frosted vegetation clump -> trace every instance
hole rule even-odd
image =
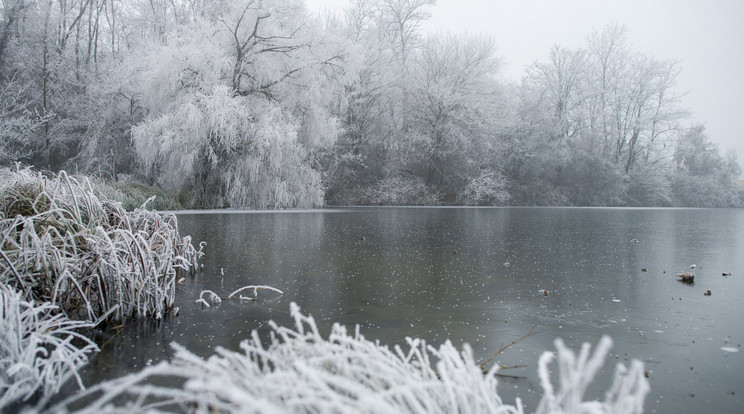
[[[526,410],[518,398],[513,405],[502,401],[497,392],[497,365],[486,372],[474,361],[472,349],[466,345],[459,351],[448,341],[438,348],[428,345],[421,339],[407,339],[407,345],[390,348],[366,339],[357,328],[350,334],[344,326],[335,324],[327,338],[322,337],[313,318],[302,314],[293,302],[290,309],[296,325],[293,329],[271,323],[272,330],[268,346],[264,346],[256,330],[240,346],[241,352],[218,348],[213,356],[203,359],[175,344],[175,359],[145,369],[141,372],[99,384],[51,408],[52,412],[79,409],[81,413],[118,412],[195,412],[256,413],[260,412],[409,413],[522,413]],[[601,366],[611,345],[611,339],[604,337],[594,352],[590,354],[590,344],[585,344],[578,356],[556,340],[558,375],[551,376],[548,365],[555,355],[547,351],[540,359],[540,376],[544,395],[536,413],[638,413],[643,411],[643,402],[649,389],[641,361],[633,361],[629,370],[618,363],[613,383],[604,401],[584,401],[586,389]],[[557,388],[553,384],[552,377],[558,380]]]
[[[131,212],[125,211],[119,202],[100,197],[99,192],[88,179],[71,177],[64,172],[47,175],[16,167],[0,169],[0,411],[34,399],[45,400],[56,393],[69,378],[75,377],[79,386],[84,388],[76,371],[88,361],[88,355],[99,350],[97,346],[84,335],[83,331],[111,321],[125,321],[140,317],[162,318],[174,303],[177,272],[194,270],[202,253],[192,245],[189,238],[178,235],[175,216],[159,214],[141,207]]]
[[[509,200],[509,194],[507,190],[508,182],[504,176],[497,171],[487,170],[479,174],[477,177],[470,179],[457,195],[457,201],[465,205],[501,205],[506,204]]]
[[[439,205],[439,194],[433,191],[425,185],[424,180],[417,177],[394,176],[390,176],[379,181],[373,186],[366,189],[358,199],[354,200],[353,204],[394,206],[417,205],[419,206],[434,205]]]
[[[5,169],[0,170],[0,234],[1,239],[0,284],[14,288],[21,293],[24,300],[41,303],[49,302],[74,319],[96,321],[104,319],[123,320],[134,317],[161,317],[173,306],[177,271],[194,269],[201,251],[194,248],[188,236],[183,238],[178,234],[175,215],[162,215],[142,208],[127,213],[119,202],[100,198],[89,180],[71,177],[64,172],[49,177],[26,169]]]
[[[25,401],[37,394],[50,395],[59,391],[60,387],[70,378],[74,377],[82,389],[82,384],[76,370],[88,361],[88,355],[99,350],[96,345],[77,331],[83,328],[90,328],[93,324],[87,322],[71,320],[59,312],[57,307],[48,303],[37,304],[23,299],[21,293],[0,283],[0,412],[4,412],[11,405],[20,401]]]

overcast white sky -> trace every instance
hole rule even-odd
[[[718,144],[724,154],[732,148],[736,151],[740,164],[744,165],[744,0],[439,0],[431,10],[432,15],[424,29],[454,32],[485,33],[494,36],[501,56],[508,62],[504,72],[505,76],[514,80],[521,78],[525,65],[546,58],[552,45],[559,44],[570,47],[580,46],[593,29],[601,30],[607,23],[615,21],[626,26],[633,50],[661,58],[676,58],[682,60],[683,70],[677,86],[680,92],[688,92],[682,104],[693,112],[693,117],[697,122],[705,124],[709,137]],[[310,11],[317,11],[327,8],[343,9],[348,0],[305,0]]]

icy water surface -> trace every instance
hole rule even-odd
[[[536,364],[542,351],[554,349],[553,340],[561,336],[572,349],[587,341],[596,344],[602,335],[609,334],[616,343],[590,396],[602,399],[616,362],[627,364],[631,358],[644,360],[652,390],[646,401],[646,413],[741,412],[744,406],[744,288],[744,210],[666,209],[485,208],[356,208],[298,212],[201,212],[178,215],[180,233],[207,243],[202,270],[177,288],[179,316],[160,323],[126,327],[85,370],[84,381],[90,383],[139,369],[171,355],[168,345],[172,340],[203,356],[210,355],[217,345],[235,350],[254,328],[266,333],[269,319],[290,326],[289,303],[296,302],[327,331],[333,322],[361,326],[363,335],[389,345],[403,343],[406,336],[418,336],[437,346],[448,339],[458,345],[468,342],[480,361],[534,328],[536,333],[498,355],[501,365],[526,365],[505,371],[498,392],[507,403],[520,396],[530,412],[536,408],[540,393]],[[250,284],[272,285],[285,294],[261,293],[257,302],[226,301],[207,310],[194,303],[202,289],[212,289],[224,297],[237,288]],[[694,286],[677,282],[675,274],[686,270],[696,263]]]

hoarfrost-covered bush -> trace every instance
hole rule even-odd
[[[83,328],[92,327],[91,323],[70,320],[58,311],[57,307],[48,303],[37,304],[23,299],[20,293],[0,282],[0,413],[10,405],[24,401],[37,394],[48,395],[58,392],[66,380],[74,376],[82,389],[82,384],[76,370],[88,361],[88,354],[98,350],[95,344],[76,331]]]
[[[478,176],[469,180],[465,186],[457,196],[457,201],[462,204],[467,205],[502,205],[509,201],[510,197],[507,190],[508,180],[501,174],[495,171],[488,170],[483,172]]]
[[[141,316],[162,317],[174,304],[176,276],[178,269],[186,271],[194,269],[202,251],[194,249],[189,237],[180,237],[175,216],[171,214],[162,215],[140,208],[131,213],[124,210],[119,202],[99,198],[88,180],[71,177],[64,172],[47,177],[27,169],[0,169],[0,282],[20,291],[26,301],[51,302],[72,318],[92,321],[110,317],[117,320]]]
[[[313,318],[302,314],[298,306],[292,302],[291,310],[296,326],[292,329],[271,324],[270,344],[264,347],[256,331],[240,345],[242,353],[217,347],[216,354],[205,360],[177,345],[174,359],[122,378],[97,385],[50,408],[54,413],[78,408],[83,413],[118,412],[181,412],[270,413],[274,412],[313,413],[524,413],[524,408],[519,398],[513,406],[503,402],[497,392],[497,365],[484,373],[474,359],[472,349],[466,344],[460,352],[448,341],[436,349],[420,339],[407,339],[407,349],[397,345],[391,349],[364,338],[357,327],[352,335],[342,325],[334,324],[327,339],[321,336]],[[553,387],[547,366],[553,354],[548,352],[540,359],[540,376],[545,394],[537,413],[636,413],[641,411],[648,388],[641,363],[634,360],[629,371],[619,364],[606,402],[583,401],[584,392],[607,355],[611,340],[606,336],[591,357],[588,344],[584,345],[578,358],[560,342],[556,342],[560,384],[557,393]]]
[[[370,205],[404,206],[435,205],[439,205],[439,194],[428,187],[420,177],[415,177],[409,178],[398,176],[391,176],[381,180],[363,192],[361,204]]]

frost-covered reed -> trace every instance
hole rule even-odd
[[[556,355],[546,351],[540,358],[538,371],[544,393],[537,413],[642,413],[645,397],[650,390],[650,386],[645,378],[643,362],[633,359],[629,369],[622,364],[616,365],[612,386],[606,393],[604,402],[584,400],[586,391],[597,373],[603,365],[604,359],[613,345],[609,336],[603,336],[594,352],[590,354],[590,344],[584,343],[578,356],[568,349],[560,338],[555,339]],[[553,359],[557,359],[559,383],[557,392],[550,380],[549,364]]]
[[[334,324],[328,339],[321,336],[313,318],[302,314],[294,302],[290,309],[296,325],[293,329],[272,325],[270,344],[264,348],[256,330],[252,332],[251,338],[241,343],[241,353],[217,347],[216,354],[205,360],[177,345],[174,359],[122,378],[103,383],[49,408],[57,413],[76,409],[81,413],[179,412],[266,413],[511,413],[522,413],[526,410],[518,398],[513,405],[503,402],[497,392],[497,366],[484,374],[467,344],[459,351],[448,341],[436,349],[419,339],[407,339],[407,346],[390,348],[364,338],[358,328],[350,335],[342,325]],[[605,402],[583,401],[584,392],[607,355],[611,340],[605,337],[591,356],[589,344],[584,345],[578,358],[560,342],[556,342],[559,369],[557,393],[552,383],[548,365],[554,354],[547,351],[541,359],[539,372],[544,393],[543,400],[537,408],[537,413],[641,413],[648,386],[640,362],[634,361],[628,371],[619,363],[614,381]]]
[[[193,247],[189,237],[179,237],[175,216],[158,214],[141,208],[127,213],[118,202],[100,197],[88,179],[71,177],[64,172],[48,176],[25,169],[0,169],[0,409],[37,397],[46,398],[57,392],[67,379],[75,377],[82,388],[76,369],[88,361],[88,354],[99,349],[81,331],[111,319],[123,321],[135,317],[162,317],[174,303],[177,270],[193,270],[202,251]]]
[[[125,211],[119,202],[100,198],[88,179],[71,177],[64,172],[49,176],[26,169],[5,169],[0,171],[0,283],[13,287],[23,294],[24,299],[37,302],[49,302],[60,307],[69,317],[93,321],[107,314],[118,321],[133,317],[161,317],[173,306],[177,271],[194,269],[201,251],[194,248],[189,237],[180,237],[175,216],[171,214],[162,215],[145,209],[144,205],[132,212]]]
[[[0,284],[0,412],[4,412],[8,406],[27,400],[36,395],[50,395],[57,392],[67,379],[75,377],[81,389],[82,385],[77,373],[77,368],[88,361],[88,354],[98,351],[98,346],[77,331],[93,326],[88,322],[70,320],[59,312],[57,308],[49,303],[37,304],[24,300],[20,293],[7,286]]]

